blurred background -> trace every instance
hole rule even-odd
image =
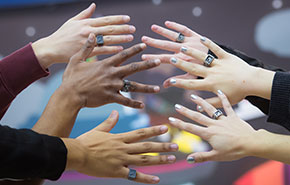
[[[157,24],[163,26],[166,19],[186,25],[195,31],[212,39],[218,43],[226,45],[244,52],[268,64],[279,66],[288,70],[290,69],[290,21],[290,0],[245,0],[241,1],[223,0],[216,1],[204,0],[101,0],[92,1],[74,0],[0,0],[0,59],[29,43],[51,34],[55,31],[67,20],[94,2],[98,5],[94,17],[119,14],[132,16],[130,24],[135,25],[137,29],[134,41],[128,44],[124,44],[125,48],[141,41],[141,37],[145,35],[157,38],[162,38],[150,30],[151,24]],[[290,179],[289,166],[282,163],[251,157],[232,162],[209,162],[201,164],[187,164],[185,159],[188,154],[197,151],[206,150],[210,148],[207,143],[203,141],[197,136],[185,132],[181,132],[172,128],[169,133],[153,139],[159,141],[172,141],[180,144],[180,151],[176,154],[179,160],[174,164],[170,165],[135,168],[143,172],[159,175],[161,179],[161,185],[271,185],[290,185]],[[93,128],[104,120],[110,114],[111,110],[118,110],[120,114],[120,121],[112,132],[116,133],[123,132],[158,124],[166,124],[168,116],[176,116],[185,119],[174,112],[174,104],[179,103],[194,109],[195,105],[190,103],[189,96],[192,92],[182,90],[174,88],[162,89],[160,94],[154,95],[126,94],[137,99],[142,99],[147,107],[141,111],[113,104],[94,109],[84,109],[80,113],[70,137],[75,137]],[[17,97],[0,123],[19,128],[31,128],[40,116],[51,95],[60,84],[65,64],[51,66],[50,76],[34,83]],[[256,129],[263,128],[276,133],[289,134],[283,127],[266,122],[266,117],[247,101],[243,101],[235,107],[236,112]],[[137,184],[126,180],[94,178],[74,172],[67,172],[56,182],[46,181],[46,185],[59,184],[64,185],[117,184]],[[161,67],[134,75],[129,78],[140,82],[161,85],[164,80],[171,76],[183,73],[169,65],[164,65]],[[162,51],[149,47],[143,53],[162,53]],[[140,54],[128,61],[140,61]],[[203,97],[211,95],[201,92],[197,92]],[[108,56],[97,56],[101,59]]]

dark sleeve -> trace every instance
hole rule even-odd
[[[0,126],[0,179],[22,179],[39,178],[53,180],[57,180],[61,175],[65,169],[67,156],[67,150],[64,143],[60,138],[39,134],[31,130],[25,129],[13,129],[9,127],[5,126]]]
[[[0,119],[2,118],[10,104],[17,95],[24,89],[32,83],[40,78],[48,75],[49,73],[42,68],[39,63],[36,57],[30,43],[21,49],[4,58],[0,62]]]
[[[275,66],[264,64],[256,59],[252,58],[248,56],[242,52],[239,51],[223,45],[219,45],[220,47],[229,53],[230,53],[237,56],[249,64],[249,65],[262,68],[265,69],[278,72],[278,71],[282,72],[286,71],[276,66]],[[253,96],[249,96],[245,98],[261,110],[264,114],[269,115],[270,102],[271,101],[260,97]],[[216,57],[210,50],[209,53],[215,56]]]

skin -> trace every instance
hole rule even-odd
[[[96,6],[93,2],[88,8],[81,12],[64,23],[56,32],[49,36],[41,39],[33,43],[32,46],[36,56],[38,59],[41,66],[46,69],[53,64],[58,63],[67,63],[73,55],[79,51],[85,43],[90,33],[93,33],[97,35],[100,34],[104,35],[104,42],[105,46],[99,47],[96,44],[92,53],[91,56],[107,54],[113,54],[123,50],[123,46],[108,46],[111,45],[126,43],[132,41],[133,39],[132,33],[137,29],[133,26],[125,24],[130,21],[130,17],[126,15],[120,15],[108,16],[96,18],[91,18],[96,8]]]
[[[204,42],[200,41],[201,36],[187,27],[183,25],[166,20],[165,25],[168,29],[155,25],[153,25],[151,29],[158,34],[170,39],[170,41],[155,39],[143,36],[142,41],[148,45],[157,48],[172,52],[175,54],[149,55],[143,55],[142,59],[160,59],[162,63],[169,63],[187,72],[186,74],[169,78],[163,84],[165,88],[173,86],[193,90],[204,90],[216,93],[219,88],[226,94],[232,104],[236,104],[247,96],[252,95],[270,99],[273,78],[276,73],[259,68],[255,68],[250,66],[242,60],[235,56],[227,53],[214,43],[208,39]],[[219,57],[212,64],[210,68],[202,66],[203,62],[210,48]],[[208,102],[216,107],[222,107],[220,99],[216,98],[207,99]],[[185,39],[184,43],[176,43],[175,41],[178,35],[179,32],[185,35]],[[187,48],[187,52],[182,52],[181,47]],[[173,58],[177,59],[177,63],[170,62]],[[176,83],[170,83],[170,79],[175,79]],[[196,79],[196,76],[200,76],[205,79]]]
[[[194,111],[180,105],[176,105],[176,111],[188,118],[200,124],[200,126],[180,120],[176,118],[169,118],[171,125],[178,128],[199,136],[210,143],[212,150],[203,152],[196,152],[191,154],[186,158],[190,162],[200,163],[207,161],[231,161],[240,159],[244,157],[252,156],[280,161],[289,165],[290,161],[289,152],[290,152],[289,147],[284,147],[289,145],[290,141],[290,136],[274,134],[262,129],[258,130],[253,129],[249,124],[238,117],[233,110],[230,103],[225,95],[222,91],[219,90],[218,97],[222,103],[226,115],[221,116],[216,120],[210,118],[217,109],[213,106],[203,99],[195,95],[192,96],[192,101],[203,108],[209,116],[209,118],[200,112]]]

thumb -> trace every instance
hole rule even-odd
[[[200,163],[208,161],[210,161],[214,160],[215,155],[216,157],[216,152],[213,150],[212,150],[208,152],[198,152],[191,154],[187,157],[187,162],[190,163]]]
[[[85,44],[79,52],[78,52],[73,56],[72,57],[70,63],[77,63],[81,61],[85,61],[90,55],[91,54],[95,47],[96,38],[94,34],[92,33],[91,32]]]
[[[221,101],[219,97],[214,97],[212,98],[206,99],[207,102],[212,105],[216,108],[222,108],[223,107]]]
[[[89,18],[92,16],[96,8],[96,4],[94,3],[92,3],[88,8],[79,13],[79,14],[72,18],[72,20],[79,20]]]
[[[112,111],[112,112],[108,118],[94,129],[96,130],[106,132],[110,132],[116,124],[118,121],[119,115],[117,111]]]

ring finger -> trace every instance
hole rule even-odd
[[[177,41],[176,40],[178,36],[178,33],[175,32],[170,30],[157,25],[152,25],[151,29],[156,33],[165,37],[173,41]]]
[[[130,82],[130,84],[129,91],[132,92],[150,93],[156,93],[160,91],[160,87],[158,86],[151,85],[147,85],[135,82]]]
[[[124,43],[130,42],[135,38],[131,35],[117,35],[119,36],[113,35],[109,35],[111,36],[105,36],[103,37],[104,43],[104,45],[110,45]]]
[[[142,142],[140,143],[133,143],[129,145],[128,152],[130,154],[136,154],[152,152],[171,152],[176,151],[178,150],[178,146],[177,144],[169,143],[165,143],[147,142]]]
[[[140,155],[131,155],[129,156],[128,156],[126,161],[125,164],[128,165],[145,166],[154,165],[167,164],[174,163],[176,159],[177,158],[173,155],[162,155],[158,156]]]
[[[110,26],[107,26],[92,28],[93,30],[91,31],[97,35],[115,35],[124,34],[133,33],[137,30],[136,29],[134,26],[128,25],[114,25]]]

